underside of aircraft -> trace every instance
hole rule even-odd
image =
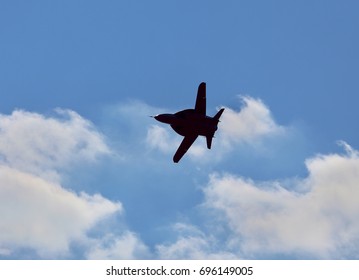
[[[220,109],[214,117],[210,117],[206,115],[206,83],[203,82],[199,85],[198,89],[196,101],[194,109],[186,109],[173,114],[161,114],[154,117],[157,121],[169,124],[173,129],[176,132],[184,137],[173,158],[174,163],[178,163],[194,142],[200,135],[206,137],[207,143],[207,148],[211,150],[212,140],[217,129],[219,120],[225,108]]]

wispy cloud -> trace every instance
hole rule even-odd
[[[161,259],[235,259],[238,257],[236,255],[228,251],[223,248],[223,244],[220,244],[213,235],[207,235],[198,228],[192,225],[180,223],[173,224],[173,229],[177,234],[177,238],[174,242],[170,243],[157,245],[156,249],[157,257]]]
[[[120,235],[116,235],[108,233],[100,239],[95,239],[91,241],[91,246],[88,246],[88,250],[85,254],[86,259],[146,259],[151,258],[151,254],[149,248],[139,239],[135,233],[130,231],[126,231]]]
[[[159,150],[161,152],[168,154],[173,153],[180,143],[180,139],[179,137],[175,138],[173,134],[172,136],[168,130],[162,126],[156,125],[152,125],[148,128],[147,132],[146,141],[147,144],[150,148]]]

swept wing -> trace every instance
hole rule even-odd
[[[189,135],[185,136],[175,154],[173,158],[173,161],[176,163],[180,161],[180,160],[183,156],[188,150],[197,138],[199,136],[195,134],[192,135]]]

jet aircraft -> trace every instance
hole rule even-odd
[[[172,127],[173,130],[184,137],[173,158],[174,163],[178,163],[183,156],[188,150],[197,138],[200,135],[206,137],[207,144],[207,148],[211,150],[212,140],[217,129],[219,120],[225,108],[220,109],[214,117],[210,117],[206,115],[206,83],[202,82],[199,86],[198,89],[196,101],[194,109],[186,109],[173,114],[160,114],[154,117],[157,121],[168,124]]]

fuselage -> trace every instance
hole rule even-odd
[[[186,136],[195,134],[205,136],[213,135],[217,129],[218,122],[219,121],[211,117],[200,114],[193,109],[187,109],[178,112],[174,114],[162,114],[155,116],[155,119],[161,122],[165,123],[170,124],[173,129],[179,134],[183,136]]]

